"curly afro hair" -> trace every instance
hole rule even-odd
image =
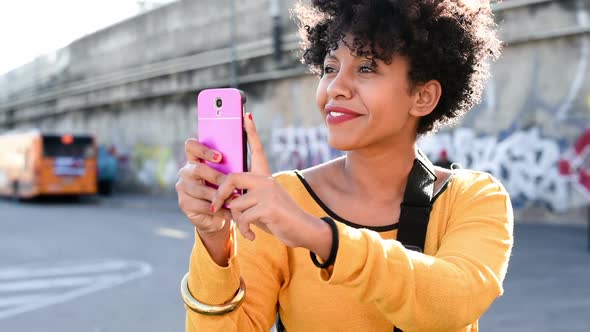
[[[353,54],[374,60],[378,59],[390,64],[394,55],[406,56],[410,63],[408,78],[411,87],[435,79],[441,84],[443,92],[438,104],[432,113],[421,118],[417,131],[419,135],[434,132],[444,125],[452,124],[469,109],[479,102],[488,75],[489,59],[494,60],[500,55],[501,45],[496,33],[489,0],[313,0],[310,4],[298,3],[294,10],[298,23],[301,40],[302,60],[315,73],[321,76],[325,56],[330,52],[337,49],[340,41],[344,41],[345,35],[351,35],[353,43],[346,44]]]

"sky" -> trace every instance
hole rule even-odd
[[[67,45],[78,38],[123,20],[139,13],[140,7],[137,0],[0,0],[0,75],[29,62],[39,55],[50,53]],[[166,3],[172,0],[156,1],[160,3]]]

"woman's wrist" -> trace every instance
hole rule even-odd
[[[329,224],[323,220],[314,216],[308,215],[306,224],[308,225],[302,233],[302,244],[299,246],[305,248],[316,254],[323,261],[327,261],[332,250],[333,240],[333,231]]]
[[[230,241],[230,237],[233,227],[229,221],[221,230],[214,232],[201,232],[197,227],[197,232],[205,248],[208,252],[212,260],[218,265],[222,267],[228,267],[229,258],[231,251],[232,241]]]

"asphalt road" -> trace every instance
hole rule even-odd
[[[579,226],[567,226],[522,224],[515,227],[515,245],[507,276],[504,285],[505,294],[497,300],[480,320],[482,331],[531,331],[590,332],[590,255],[586,228]]]
[[[186,271],[193,239],[190,225],[179,212],[98,205],[94,202],[52,202],[16,204],[0,200],[0,332],[54,331],[71,332],[141,331],[145,332],[180,331],[184,330],[184,310],[179,295],[179,280]]]
[[[193,238],[190,225],[178,209],[173,197],[116,196],[108,199],[77,202],[57,200],[29,203],[17,203],[0,199],[0,332],[55,332],[184,331],[184,310],[179,297],[178,282],[186,270]],[[481,331],[557,331],[590,332],[590,254],[587,250],[587,236],[585,227],[518,224],[515,230],[516,243],[507,278],[504,285],[505,293],[480,320]]]

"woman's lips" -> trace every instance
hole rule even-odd
[[[347,121],[352,120],[362,115],[351,110],[345,108],[332,106],[325,106],[326,116],[326,122],[329,124],[339,124]]]

